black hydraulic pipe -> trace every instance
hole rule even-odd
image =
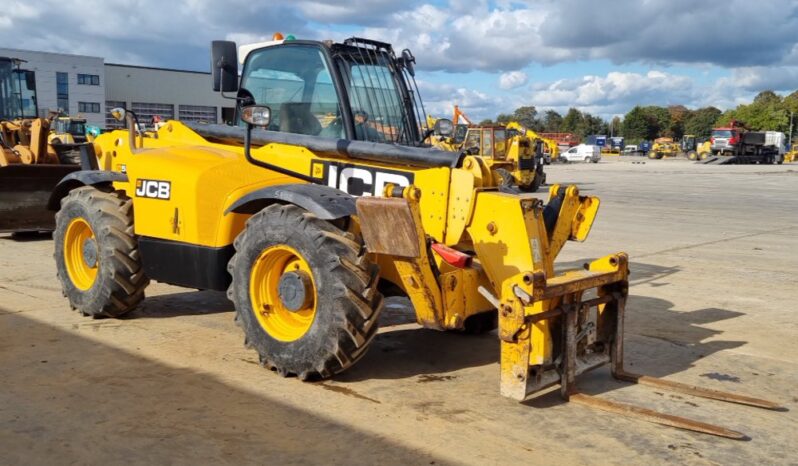
[[[354,159],[393,164],[404,164],[409,166],[428,167],[446,167],[455,168],[460,164],[461,153],[428,148],[415,147],[392,144],[327,138],[314,136],[271,131],[255,128],[251,135],[251,144],[257,147],[271,143],[277,143],[305,147],[309,150],[320,155],[347,157]],[[185,124],[203,137],[243,144],[246,137],[246,129],[241,127],[213,124],[205,124],[185,122]]]

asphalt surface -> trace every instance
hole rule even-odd
[[[382,329],[366,357],[346,373],[331,380],[313,384],[279,376],[258,366],[256,355],[243,347],[243,334],[233,323],[233,309],[222,293],[201,292],[153,283],[142,306],[122,319],[87,319],[70,310],[55,278],[52,241],[47,237],[0,237],[0,464],[124,463],[129,464],[267,463],[382,464],[503,464],[540,462],[561,464],[740,463],[796,464],[795,440],[798,429],[798,208],[798,166],[699,166],[683,160],[654,161],[622,157],[593,163],[548,166],[548,182],[576,183],[582,192],[601,197],[599,216],[586,243],[566,245],[558,263],[573,267],[588,259],[626,250],[633,264],[626,327],[627,365],[633,370],[674,380],[762,397],[782,403],[788,411],[777,412],[721,403],[613,381],[605,368],[581,377],[580,386],[585,392],[726,426],[747,433],[749,441],[734,441],[663,427],[562,402],[554,391],[520,404],[498,395],[498,344],[495,333],[474,337],[419,329],[404,302],[391,300],[382,318]]]

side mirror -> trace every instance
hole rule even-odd
[[[229,41],[213,41],[211,45],[211,67],[213,82],[213,90],[216,92],[234,92],[238,90],[238,65],[237,50],[235,42]]]
[[[241,117],[243,121],[250,125],[261,127],[267,127],[270,123],[270,109],[268,106],[250,105],[242,108]]]
[[[452,135],[454,131],[454,126],[452,121],[448,119],[438,119],[434,125],[434,134],[438,136],[448,137]]]
[[[121,122],[125,120],[126,112],[125,108],[118,107],[114,108],[110,111],[111,116],[116,120]]]

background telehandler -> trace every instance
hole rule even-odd
[[[257,352],[263,365],[282,375],[295,375],[303,380],[330,377],[349,368],[363,356],[377,333],[383,291],[408,296],[420,325],[436,330],[483,331],[498,327],[501,394],[519,400],[559,383],[563,398],[677,427],[742,439],[739,432],[578,393],[574,381],[579,373],[610,363],[615,378],[727,401],[776,408],[767,401],[716,392],[626,372],[623,367],[623,316],[628,293],[628,258],[620,252],[589,262],[581,269],[555,273],[554,260],[567,241],[585,241],[599,207],[599,198],[581,195],[575,186],[551,186],[547,205],[532,195],[501,192],[482,157],[426,147],[423,110],[414,84],[413,55],[407,50],[397,56],[389,44],[354,37],[341,43],[283,39],[243,46],[238,54],[234,42],[220,41],[212,43],[214,90],[236,94],[242,126],[190,125],[170,120],[151,136],[136,133],[135,114],[116,108],[113,113],[126,121],[128,130],[102,134],[95,142],[100,168],[67,175],[54,192],[49,206],[58,211],[54,254],[63,290],[72,307],[88,316],[121,316],[141,302],[150,279],[193,288],[227,290],[248,345]],[[238,55],[244,70],[238,80]]]

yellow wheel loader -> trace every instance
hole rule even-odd
[[[74,117],[59,115],[51,118],[50,133],[48,137],[48,141],[51,145],[66,144],[79,144],[87,141],[87,119],[80,117]]]
[[[542,144],[546,142],[537,136],[531,137],[535,132],[527,131],[518,123],[511,123],[507,125],[473,125],[459,107],[455,105],[454,114],[455,121],[427,117],[431,144],[435,148],[448,151],[464,152],[468,154],[481,156],[502,191],[536,192],[546,180],[546,175],[543,169],[545,159]],[[462,117],[469,125],[463,125],[456,122]],[[441,134],[440,127],[446,127],[446,135]]]
[[[705,160],[712,155],[711,148],[711,142],[707,139],[705,140],[701,140],[694,135],[683,135],[679,145],[679,155],[682,155],[689,160],[694,161]]]
[[[51,191],[64,176],[78,170],[80,166],[60,157],[47,140],[50,127],[50,120],[37,117],[35,75],[33,71],[21,69],[22,60],[0,57],[0,232],[41,231],[54,230],[54,215],[46,208]]]
[[[276,40],[237,48],[233,42],[217,41],[211,45],[214,90],[236,95],[240,126],[193,124],[169,121],[151,136],[136,133],[136,115],[117,108],[113,112],[128,128],[100,135],[93,144],[100,159],[100,170],[85,170],[66,177],[54,191],[49,204],[56,211],[55,256],[59,278],[71,306],[88,317],[121,316],[141,303],[150,280],[203,289],[227,290],[248,347],[257,352],[263,365],[281,375],[294,375],[303,380],[326,378],[346,370],[362,358],[377,333],[384,289],[409,296],[419,325],[435,330],[484,331],[496,328],[501,349],[498,379],[501,393],[518,401],[558,383],[563,397],[598,408],[646,418],[653,422],[740,439],[744,434],[579,393],[574,382],[581,373],[610,363],[615,378],[718,399],[775,409],[771,402],[696,388],[627,372],[623,368],[623,316],[628,293],[628,256],[620,252],[589,262],[580,270],[555,271],[555,259],[567,241],[585,241],[597,213],[600,199],[581,195],[575,186],[551,186],[547,204],[530,195],[501,192],[490,167],[482,157],[424,146],[423,111],[414,81],[414,57],[407,50],[396,56],[390,44],[353,37],[345,41]],[[238,56],[244,68],[238,80]]]
[[[668,157],[673,157],[677,155],[679,151],[678,145],[674,142],[673,138],[663,137],[661,138],[657,138],[652,145],[651,149],[648,153],[648,158],[653,159],[662,159]]]

